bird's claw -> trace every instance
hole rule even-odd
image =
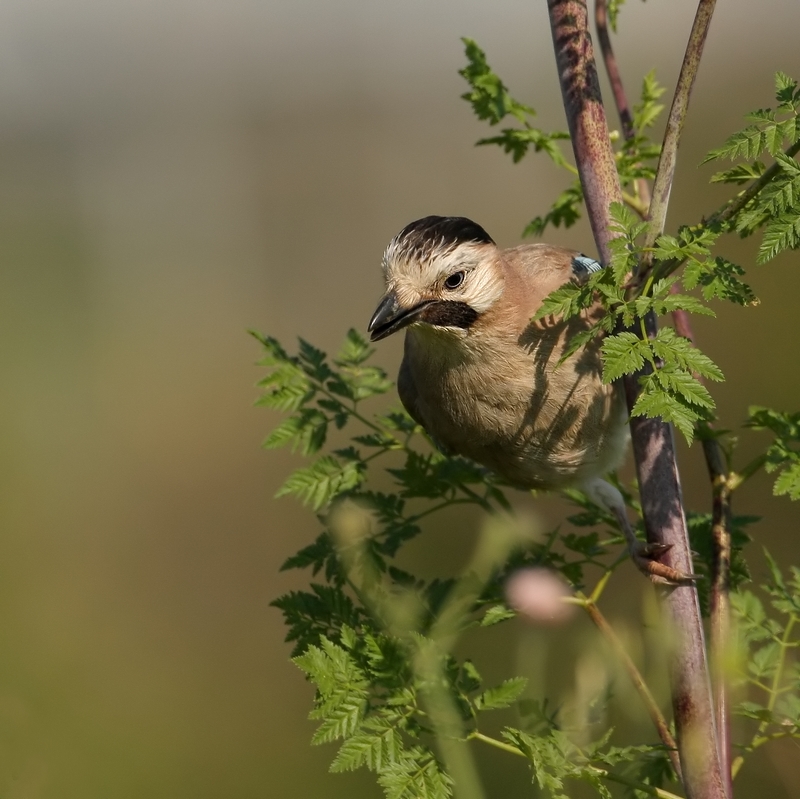
[[[656,560],[672,548],[671,544],[643,542],[638,542],[635,546],[631,548],[631,557],[637,568],[655,584],[673,586],[684,585],[692,582],[699,578],[699,575],[683,572]]]

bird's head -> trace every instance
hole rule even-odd
[[[383,267],[387,290],[367,327],[373,341],[377,341],[409,325],[417,323],[464,332],[497,301],[503,290],[503,275],[495,243],[482,227],[466,218],[430,216],[411,223],[393,238],[384,253]]]

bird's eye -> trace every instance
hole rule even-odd
[[[446,289],[452,290],[456,289],[463,283],[465,276],[465,271],[459,271],[451,275],[444,281],[444,285]]]

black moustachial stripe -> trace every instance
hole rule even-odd
[[[437,301],[425,308],[420,315],[420,319],[434,326],[468,328],[473,324],[478,317],[478,312],[466,303],[455,301]]]

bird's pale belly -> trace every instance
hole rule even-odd
[[[616,468],[623,453],[627,435],[625,407],[617,388],[603,385],[596,376],[577,375],[567,367],[540,381],[531,369],[515,374],[508,364],[498,363],[489,380],[478,379],[468,365],[445,367],[433,372],[427,369],[424,383],[414,374],[410,375],[417,389],[411,412],[445,451],[471,458],[520,488],[557,489],[584,482]],[[560,384],[556,392],[554,383]]]

